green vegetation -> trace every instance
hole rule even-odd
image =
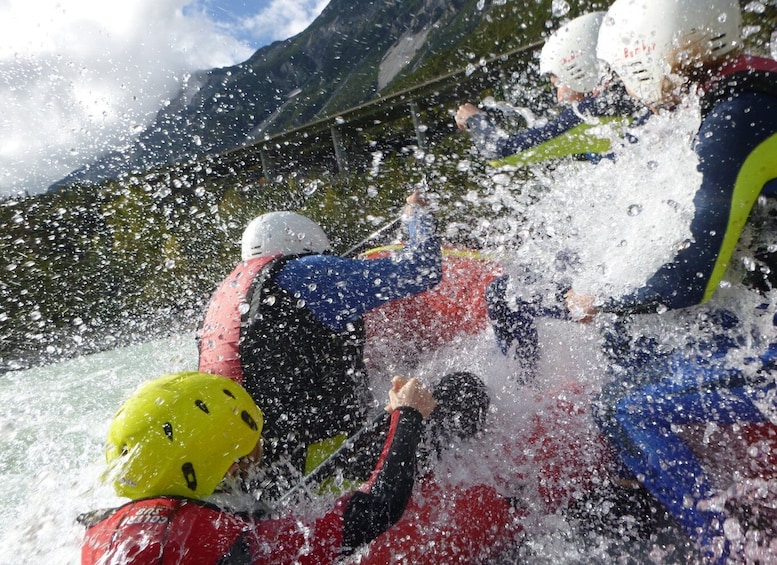
[[[215,176],[213,167],[204,166],[198,171],[156,171],[99,186],[75,186],[40,196],[8,199],[0,204],[0,252],[8,259],[0,279],[0,351],[6,369],[149,338],[173,331],[194,330],[212,290],[239,258],[239,238],[246,223],[258,214],[277,209],[295,209],[323,224],[339,252],[347,249],[400,214],[405,198],[422,179],[423,166],[412,153],[387,155],[374,175],[360,168],[355,175],[333,175],[321,170],[317,173],[288,175],[279,182],[252,179],[238,170],[232,174]],[[443,210],[457,210],[448,203],[477,186],[455,170],[455,160],[439,161],[428,179],[433,189],[443,195]],[[467,149],[466,139],[458,138],[462,153]]]

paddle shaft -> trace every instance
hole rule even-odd
[[[386,232],[396,228],[401,222],[401,216],[400,216],[383,226],[349,249],[342,255],[346,257],[352,257],[367,249],[371,244],[372,241]]]
[[[356,446],[364,440],[381,432],[385,428],[389,415],[386,411],[382,411],[353,435],[346,439],[344,443],[309,473],[303,477],[301,481],[284,494],[279,500],[280,505],[284,505],[292,500],[301,493],[305,493],[318,486],[345,464],[348,459],[354,452]]]

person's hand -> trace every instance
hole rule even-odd
[[[471,103],[465,103],[459,107],[454,117],[455,122],[460,129],[467,129],[466,121],[472,116],[476,114],[480,114],[485,113]]]
[[[428,200],[419,189],[417,189],[407,197],[406,201],[408,205],[415,206],[420,206],[424,207],[428,205]]]
[[[406,202],[407,203],[403,211],[403,216],[408,217],[412,216],[415,209],[418,208],[424,208],[429,206],[429,201],[419,189],[417,189],[407,197]]]
[[[591,322],[595,316],[597,312],[593,305],[595,299],[594,295],[585,293],[579,293],[571,289],[566,293],[565,297],[566,305],[573,320],[583,323]]]
[[[385,409],[390,413],[401,407],[406,406],[414,408],[419,411],[424,418],[427,418],[435,408],[436,402],[430,391],[425,387],[421,383],[417,378],[412,378],[408,380],[401,376],[395,376],[392,380],[392,387],[389,391],[389,403]]]

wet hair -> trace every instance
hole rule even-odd
[[[464,439],[472,436],[484,428],[490,403],[488,392],[484,382],[476,374],[469,372],[456,372],[445,375],[433,388],[432,393],[437,401],[437,405],[430,416],[429,426],[436,433],[451,439],[455,437]]]

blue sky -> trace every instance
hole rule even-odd
[[[0,93],[5,108],[0,114],[0,196],[25,192],[38,193],[73,170],[93,160],[100,154],[126,146],[153,118],[157,111],[177,93],[185,78],[196,70],[229,66],[244,60],[260,47],[304,31],[330,0],[130,0],[122,2],[95,0],[0,0]]]
[[[184,9],[184,13],[202,12],[215,21],[227,33],[256,48],[266,45],[276,40],[288,38],[304,30],[314,17],[318,15],[329,2],[328,0],[194,0]]]

